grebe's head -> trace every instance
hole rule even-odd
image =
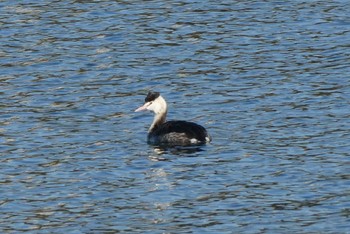
[[[147,96],[146,96],[144,105],[136,109],[135,112],[143,111],[148,110],[154,112],[155,114],[159,114],[164,113],[167,111],[167,105],[164,99],[160,94],[159,92],[152,92],[150,91]]]

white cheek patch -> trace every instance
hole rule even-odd
[[[152,102],[147,102],[149,103],[145,103],[146,109],[149,110],[153,110]]]

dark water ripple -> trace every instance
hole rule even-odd
[[[74,233],[282,233],[348,233],[350,229],[350,154],[350,78],[350,32],[349,3],[345,1],[238,1],[178,1],[166,2],[156,1],[5,1],[0,3],[1,46],[0,53],[1,81],[0,125],[0,231],[12,233],[28,231],[39,233],[65,232]],[[147,126],[153,117],[132,112],[141,103],[148,89],[160,90],[170,103],[169,118],[183,118],[201,123],[209,129],[214,141],[205,147],[161,149],[148,146],[145,141]]]

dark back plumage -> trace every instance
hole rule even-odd
[[[191,139],[195,139],[199,142],[196,143],[204,143],[211,139],[207,132],[205,128],[197,124],[192,122],[182,121],[167,121],[161,125],[152,132],[150,133],[150,137],[155,136],[159,137],[159,141],[166,143],[178,143],[187,144],[191,143]]]

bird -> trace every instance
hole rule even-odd
[[[168,112],[167,104],[164,98],[157,92],[149,91],[145,99],[145,103],[141,106],[135,110],[135,112],[144,111],[148,110],[154,113],[154,119],[148,131],[147,142],[153,145],[177,145],[181,146],[194,145],[202,145],[207,143],[211,141],[212,139],[205,128],[198,124],[191,122],[179,120],[166,121],[167,110]]]

